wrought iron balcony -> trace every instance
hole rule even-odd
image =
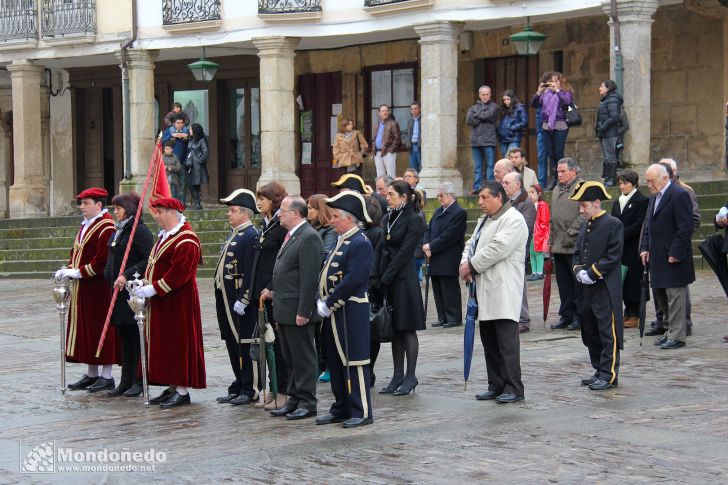
[[[96,30],[96,6],[94,0],[42,0],[41,21],[41,31],[43,37],[63,37],[68,35],[83,34],[95,34]]]
[[[221,20],[220,9],[220,0],[163,0],[163,25],[172,25]]]
[[[274,14],[297,13],[321,12],[321,0],[258,0],[258,14]]]
[[[0,42],[26,40],[33,40],[37,39],[36,7],[34,0],[0,0]]]
[[[409,0],[364,0],[364,6],[366,7],[370,7],[386,5],[391,4],[400,3]]]

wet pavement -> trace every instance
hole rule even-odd
[[[225,394],[231,375],[224,343],[219,339],[210,280],[199,280],[203,303],[203,320],[208,389],[191,391],[192,405],[171,410],[144,409],[140,399],[114,398],[78,392],[59,393],[58,318],[50,297],[50,281],[29,280],[0,281],[0,381],[3,389],[0,411],[0,483],[286,483],[545,483],[728,483],[728,344],[721,338],[727,332],[728,302],[713,274],[702,270],[692,288],[694,331],[685,349],[666,351],[652,345],[653,338],[646,337],[641,348],[636,329],[626,329],[619,388],[596,393],[578,385],[581,378],[591,375],[587,354],[576,332],[553,331],[542,326],[541,282],[529,283],[533,331],[522,335],[521,354],[526,401],[508,406],[473,400],[486,386],[484,358],[477,334],[471,381],[465,392],[462,377],[462,327],[421,331],[417,393],[403,398],[373,394],[375,423],[360,429],[344,430],[337,425],[315,426],[312,419],[290,423],[249,406],[232,407],[215,403],[215,397]],[[391,353],[385,344],[376,367],[377,389],[391,377]],[[319,414],[325,413],[333,398],[327,384],[319,384]],[[81,376],[84,366],[68,364],[69,383]],[[54,463],[40,461],[49,449],[40,445],[56,446]],[[554,321],[558,304],[555,283],[550,315]],[[67,465],[87,468],[69,472],[60,468]],[[430,301],[430,320],[434,320],[434,301]],[[51,473],[29,472],[48,466]]]

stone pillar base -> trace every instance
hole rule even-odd
[[[295,174],[290,172],[269,171],[261,174],[256,186],[258,188],[271,182],[276,181],[282,183],[286,188],[289,195],[299,195],[301,192],[299,179]]]
[[[133,191],[140,195],[142,191],[146,178],[146,174],[145,176],[134,176],[130,179],[123,179],[119,184],[119,193],[128,193]],[[150,188],[148,188],[148,192],[151,188],[151,180],[150,182]]]
[[[436,197],[439,186],[444,182],[450,182],[454,185],[456,194],[463,194],[463,177],[460,171],[454,168],[425,167],[420,174],[419,183],[425,190],[429,198]]]
[[[39,184],[34,185],[24,184],[15,184],[9,188],[9,213],[11,219],[48,217],[49,211],[48,203],[49,199],[49,192],[47,186]]]

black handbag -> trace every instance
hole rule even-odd
[[[391,342],[393,334],[392,307],[388,303],[386,297],[385,297],[381,306],[377,305],[370,305],[370,319],[372,330],[372,338],[377,341],[384,343]]]
[[[259,361],[261,353],[261,343],[263,339],[260,335],[259,328],[257,324],[256,324],[252,335],[252,339],[258,339],[258,343],[251,343],[249,348],[249,352],[251,360],[255,361]]]
[[[565,119],[567,126],[571,127],[574,126],[580,126],[582,123],[582,118],[580,114],[576,105],[573,102],[564,108],[565,112]]]

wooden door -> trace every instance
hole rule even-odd
[[[332,164],[333,157],[332,144],[332,120],[334,116],[333,105],[340,105],[342,101],[342,79],[341,72],[330,72],[332,73],[308,74],[299,77],[298,86],[298,92],[301,96],[304,112],[311,112],[313,120],[310,163],[301,159],[304,155],[303,143],[310,143],[303,140],[299,131],[299,176],[301,184],[301,193],[304,198],[316,193],[331,195],[335,192],[330,184],[344,174],[344,169],[333,169]],[[336,123],[338,131],[338,120]]]
[[[477,88],[484,84],[491,87],[493,100],[501,105],[503,92],[507,89],[513,90],[521,101],[527,108],[529,117],[528,130],[524,131],[521,145],[529,162],[529,166],[535,170],[537,165],[537,154],[535,116],[535,109],[530,108],[530,99],[535,92],[539,82],[540,73],[538,71],[538,56],[509,56],[511,57],[491,58],[483,59],[476,61],[475,70],[475,86],[473,100],[477,98]],[[506,154],[501,154],[498,146],[498,154],[496,159],[504,158]]]

